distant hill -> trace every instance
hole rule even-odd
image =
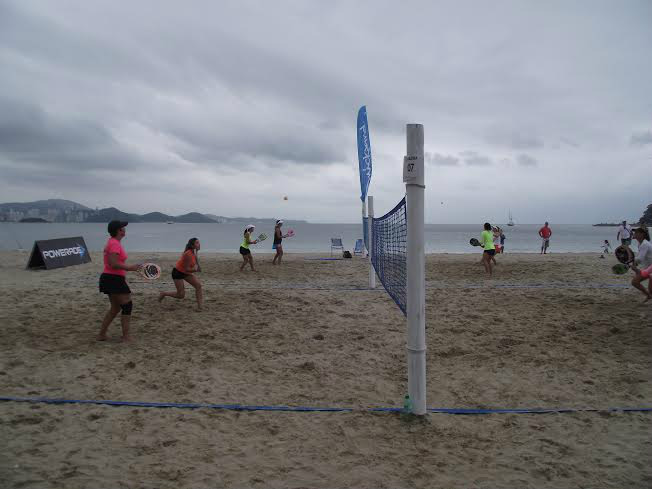
[[[152,212],[140,216],[143,222],[166,222],[174,220],[171,216],[158,212]]]
[[[238,223],[274,223],[276,218],[236,217],[232,218],[211,214],[205,214],[193,212],[177,216],[172,216],[159,212],[151,212],[142,215],[124,212],[114,207],[99,209],[93,209],[72,201],[60,199],[48,199],[30,202],[0,204],[0,221],[8,221],[17,222],[22,220],[29,219],[33,222],[41,222],[36,220],[41,219],[47,222],[71,222],[104,223],[113,220],[121,220],[135,223],[144,222],[213,223],[231,222]],[[308,221],[294,220],[289,220],[285,223],[305,223]]]
[[[102,223],[114,220],[118,220],[130,222],[143,222],[140,215],[125,213],[113,207],[102,209],[93,212],[82,222],[95,223]]]
[[[216,223],[216,221],[202,214],[195,212],[182,215],[172,218],[172,221],[176,222],[187,223]]]
[[[168,222],[191,223],[215,223],[216,221],[200,213],[194,212],[178,216],[171,216],[158,212],[154,212],[142,215],[125,213],[113,207],[97,211],[89,215],[85,222],[108,222],[112,220],[121,220],[134,223],[141,222]]]
[[[10,203],[4,203],[0,204],[0,212],[7,212],[10,210],[25,212],[31,209],[37,209],[46,212],[50,209],[54,209],[62,211],[90,211],[90,208],[78,203],[72,201],[60,199],[48,199],[38,201],[18,203],[14,202]]]

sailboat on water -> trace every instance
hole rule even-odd
[[[510,226],[515,226],[515,224],[513,220],[513,215],[512,217],[511,209],[509,212],[509,220],[507,225]]]

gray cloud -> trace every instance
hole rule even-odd
[[[538,162],[535,158],[525,154],[521,154],[517,156],[517,161],[520,166],[529,167],[531,167],[538,166]]]
[[[652,131],[645,131],[632,134],[630,140],[630,144],[637,146],[643,145],[652,144]]]
[[[464,151],[459,153],[463,160],[466,165],[473,166],[488,166],[493,164],[492,160],[488,157],[477,153],[473,151]]]
[[[277,188],[299,187],[306,197],[291,217],[330,221],[358,219],[355,119],[359,106],[367,105],[374,165],[372,187],[379,202],[394,199],[396,174],[405,150],[405,123],[424,123],[428,164],[438,167],[437,177],[444,189],[486,184],[483,171],[459,171],[463,167],[544,166],[539,180],[556,183],[547,194],[551,202],[563,202],[558,211],[564,220],[573,205],[590,221],[598,203],[609,198],[595,189],[616,188],[614,202],[639,202],[650,197],[644,184],[624,195],[625,184],[612,185],[611,161],[620,161],[638,175],[650,167],[638,147],[651,144],[651,131],[632,133],[631,128],[644,128],[652,105],[652,64],[646,47],[652,44],[652,4],[635,0],[623,8],[620,4],[572,2],[563,6],[541,2],[524,9],[519,1],[468,5],[459,2],[417,3],[421,15],[387,1],[373,11],[355,2],[261,4],[226,0],[219,2],[197,0],[191,9],[168,2],[136,0],[128,6],[106,0],[52,4],[44,0],[0,0],[0,192],[6,200],[75,196],[87,204],[129,202],[133,212],[161,209],[173,214],[200,208],[219,214],[235,211],[262,216],[270,211],[266,196]],[[504,172],[502,186],[511,207],[520,209],[519,222],[536,221],[538,209],[545,208],[555,220],[553,205],[528,206],[533,192],[526,172]],[[444,216],[452,223],[483,217],[460,203]],[[152,183],[145,198],[136,181],[143,177]],[[416,46],[426,46],[421,56],[405,56]],[[586,196],[575,190],[580,180]],[[116,187],[116,175],[126,178]]]
[[[487,137],[487,141],[496,145],[509,147],[509,148],[518,150],[544,148],[544,141],[535,135],[520,131],[508,131],[498,128],[493,128]]]
[[[38,107],[1,97],[0,102],[0,153],[5,159],[22,165],[27,163],[48,173],[61,174],[67,171],[76,173],[105,168],[125,169],[136,164],[145,164],[120,146],[108,130],[93,120],[66,119],[48,114]]]
[[[458,166],[460,159],[451,155],[444,155],[437,153],[433,153],[425,152],[424,156],[426,163],[437,166]]]

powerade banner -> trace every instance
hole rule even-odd
[[[52,269],[87,263],[92,261],[83,237],[72,237],[70,238],[64,238],[36,241],[34,244],[27,266],[28,269],[39,268]]]
[[[372,160],[368,125],[367,118],[366,106],[362,106],[359,110],[357,120],[357,140],[359,163],[360,180],[361,190],[361,201],[365,201],[372,173]]]

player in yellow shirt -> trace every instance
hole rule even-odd
[[[480,244],[484,249],[483,254],[483,258],[482,262],[486,272],[492,277],[493,269],[491,261],[495,254],[496,250],[493,242],[494,238],[492,227],[490,223],[484,223],[484,231],[481,233]]]

